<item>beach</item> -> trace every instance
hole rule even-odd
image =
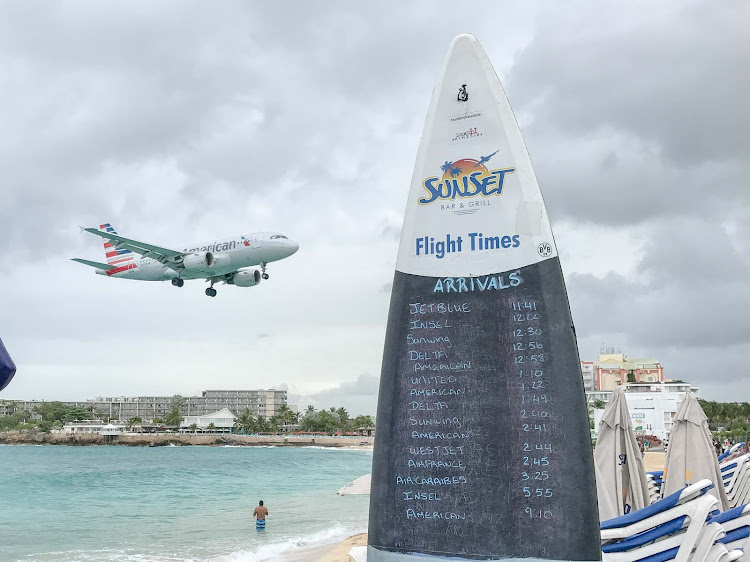
[[[360,533],[349,537],[331,549],[326,551],[321,557],[317,559],[317,562],[352,562],[353,558],[348,553],[352,547],[361,546],[366,546],[367,542],[367,533]],[[301,558],[299,562],[303,562]]]

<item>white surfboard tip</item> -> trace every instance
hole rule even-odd
[[[478,43],[476,37],[471,34],[467,33],[463,33],[454,37],[451,43],[451,48],[458,43],[465,42]]]

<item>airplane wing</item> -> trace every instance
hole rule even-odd
[[[72,258],[72,261],[75,261],[91,267],[102,269],[104,270],[115,269],[119,266],[113,265],[92,261],[79,258]]]
[[[85,231],[99,236],[113,243],[117,249],[127,249],[138,254],[155,259],[161,263],[173,265],[180,261],[185,256],[184,252],[165,248],[129,239],[113,233],[102,231],[96,228],[84,228]]]

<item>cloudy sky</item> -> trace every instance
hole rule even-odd
[[[289,388],[291,403],[345,406],[353,413],[374,413],[390,288],[406,196],[431,92],[450,41],[457,33],[473,32],[489,54],[518,116],[547,204],[565,272],[582,358],[593,359],[603,344],[662,361],[667,376],[692,381],[707,399],[750,400],[750,258],[750,103],[750,5],[744,2],[574,3],[402,2],[299,2],[4,2],[0,13],[0,334],[18,366],[18,373],[1,398],[78,400],[97,396],[195,394],[210,388]],[[220,287],[217,299],[205,298],[201,281],[182,287],[107,279],[68,258],[102,259],[101,242],[77,228],[109,222],[123,235],[171,247],[264,229],[283,231],[302,245],[295,257],[269,266],[270,280],[255,288]]]

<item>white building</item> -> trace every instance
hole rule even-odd
[[[672,420],[687,392],[697,395],[699,389],[692,387],[689,383],[677,382],[662,382],[660,383],[632,383],[625,386],[625,395],[634,431],[648,435],[654,435],[662,440],[668,439],[672,426]],[[586,394],[589,401],[600,400],[607,402],[612,392],[599,391]],[[604,409],[594,409],[594,429],[597,433]]]
[[[112,428],[116,429],[118,433],[122,433],[126,427],[122,424],[110,424],[97,420],[79,420],[81,421],[67,422],[63,425],[62,433],[75,434],[105,434],[101,432],[106,428],[108,428],[108,434],[112,433]]]
[[[193,432],[191,427],[194,423],[197,427],[196,431],[202,433],[231,433],[235,423],[236,417],[227,407],[220,410],[209,414],[196,416],[186,416],[180,424],[180,432],[185,433]],[[210,424],[213,424],[213,428],[209,429]]]
[[[585,391],[592,391],[596,390],[596,372],[594,362],[588,361],[580,361],[584,388]]]

